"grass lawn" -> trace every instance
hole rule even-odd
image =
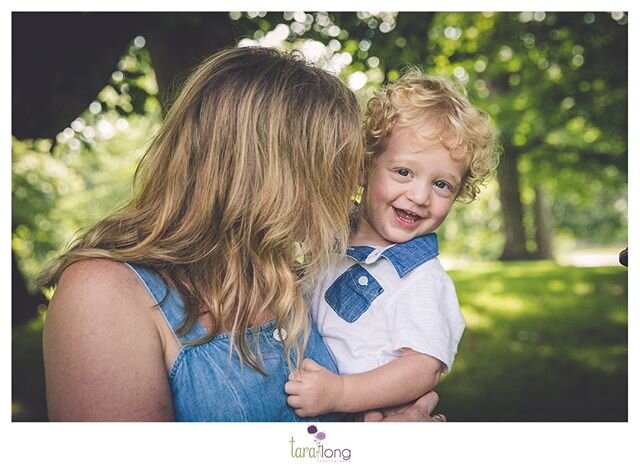
[[[562,267],[550,262],[490,263],[450,273],[455,283],[467,325],[451,374],[445,377],[438,389],[441,397],[439,408],[452,421],[627,421],[627,270],[623,267],[606,267],[590,268]]]
[[[450,421],[627,421],[627,269],[622,267],[579,268],[559,266],[551,262],[483,263],[466,270],[450,272],[456,286],[467,325],[452,372],[444,378],[438,389],[441,399],[438,410],[446,414]],[[12,410],[14,420],[46,420],[41,352],[41,321],[35,321],[13,332]]]

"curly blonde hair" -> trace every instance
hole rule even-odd
[[[499,148],[496,142],[496,135],[488,115],[471,104],[463,89],[457,90],[454,85],[444,78],[426,75],[416,68],[412,68],[397,81],[377,92],[368,102],[364,122],[366,157],[366,165],[369,169],[373,159],[384,152],[395,126],[408,127],[418,126],[429,123],[437,129],[440,140],[451,152],[461,156],[469,164],[456,199],[462,201],[473,201],[480,192],[480,187],[495,170],[499,159]]]
[[[274,317],[278,327],[286,330],[285,351],[290,368],[303,357],[310,325],[303,288],[313,274],[325,268],[332,253],[344,251],[347,241],[350,200],[363,170],[364,152],[359,108],[355,95],[336,77],[303,61],[300,56],[261,47],[223,50],[202,63],[187,80],[136,172],[135,195],[125,208],[92,226],[43,276],[50,283],[56,283],[65,268],[79,259],[100,258],[136,263],[156,270],[176,288],[183,298],[187,317],[179,333],[193,329],[203,311],[211,318],[212,332],[197,342],[204,343],[230,326],[231,336],[241,359],[260,371],[259,351],[249,343],[244,331],[264,318]]]

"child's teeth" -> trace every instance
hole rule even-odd
[[[398,209],[398,214],[402,220],[404,220],[408,222],[415,222],[419,217],[415,214],[409,211],[401,210],[403,209]]]

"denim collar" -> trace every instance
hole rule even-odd
[[[434,232],[415,238],[404,243],[394,244],[382,249],[378,249],[368,246],[355,246],[347,248],[347,255],[360,263],[370,264],[376,261],[381,256],[390,261],[396,270],[401,279],[419,266],[432,259],[438,256],[438,245],[437,236]]]

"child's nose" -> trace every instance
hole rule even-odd
[[[417,205],[427,205],[430,199],[431,189],[429,185],[421,184],[417,184],[412,186],[408,192],[407,196],[411,201]]]

